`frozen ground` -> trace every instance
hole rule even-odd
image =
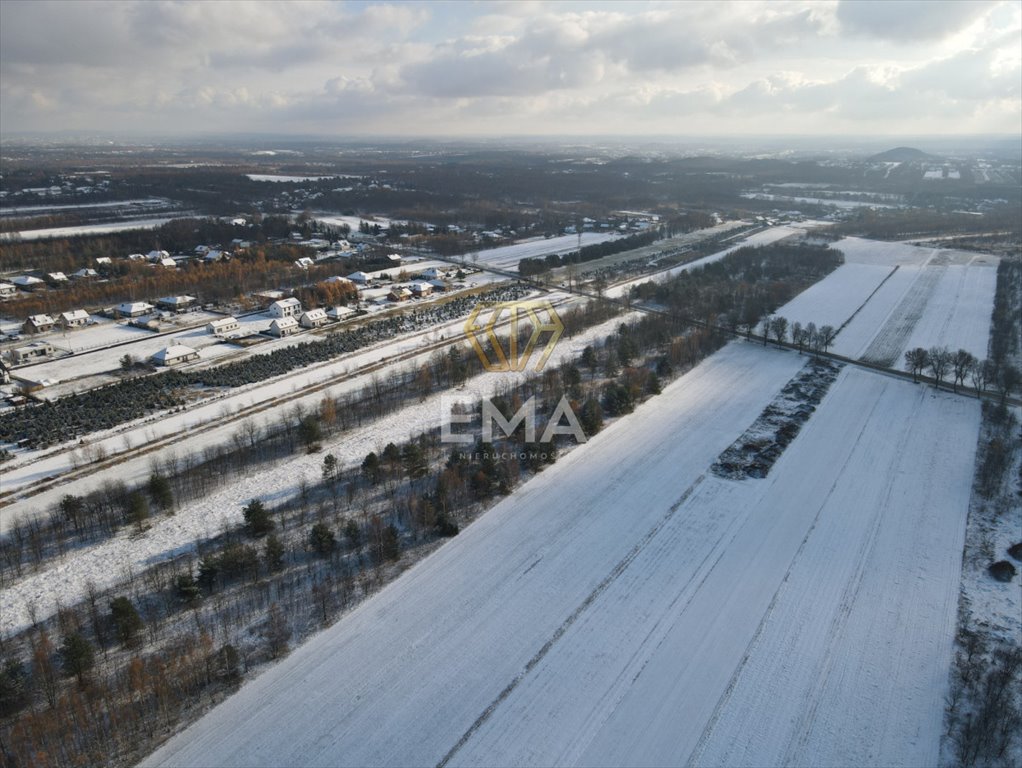
[[[343,466],[358,465],[369,451],[381,452],[388,441],[400,441],[438,426],[450,415],[444,413],[442,396],[434,395],[367,425],[347,431],[324,443],[320,454],[301,454],[278,464],[271,473],[262,468],[232,482],[230,486],[199,501],[179,508],[173,517],[153,518],[151,528],[143,537],[135,537],[130,532],[80,552],[62,562],[53,562],[43,570],[8,584],[0,595],[0,633],[7,634],[23,627],[28,619],[28,604],[35,604],[41,616],[51,614],[58,602],[65,606],[83,598],[86,582],[109,586],[155,561],[181,553],[197,540],[219,534],[225,524],[240,524],[242,506],[255,497],[268,502],[295,494],[303,477],[313,484],[321,477],[323,455],[333,453]],[[111,477],[127,482],[143,480],[151,470],[151,455],[125,462],[74,484],[67,484],[29,502],[36,508],[69,492],[78,493]],[[547,364],[554,367],[562,360],[578,356],[587,344],[614,332],[619,324],[637,316],[635,312],[617,317],[570,338],[561,339]],[[515,373],[495,374],[479,375],[448,395],[467,403],[495,393],[520,375]],[[192,439],[187,445],[191,451],[226,440],[238,429],[235,423]],[[332,396],[364,386],[369,379],[358,379],[329,389]],[[300,401],[308,408],[314,408],[324,393],[318,393]],[[178,444],[158,454],[166,456],[182,449]],[[405,362],[401,366],[424,362],[428,355],[421,359]],[[15,514],[6,508],[0,515]]]
[[[251,683],[151,756],[146,765],[412,765],[433,764],[654,765],[673,764],[928,765],[936,762],[955,616],[961,544],[979,413],[976,402],[847,368],[767,480],[726,481],[705,472],[716,456],[744,429],[802,364],[798,355],[735,342],[551,467],[374,597]]]
[[[579,242],[578,235],[565,235],[549,238],[536,238],[490,249],[481,250],[467,254],[464,259],[470,264],[475,263],[478,255],[478,264],[510,270],[516,270],[521,259],[543,256],[550,254],[561,254],[577,250]],[[617,233],[591,232],[584,232],[581,240],[582,246],[597,244],[617,237]]]
[[[0,235],[0,241],[7,239],[34,240],[42,239],[71,237],[81,235],[91,235],[140,229],[154,229],[174,219],[174,217],[139,219],[125,221],[67,227],[27,230],[14,233],[7,233]]]

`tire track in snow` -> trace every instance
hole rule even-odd
[[[788,585],[792,569],[804,552],[820,519],[821,515],[852,457],[856,446],[862,438],[871,420],[879,402],[879,398],[872,403],[869,415],[864,421],[859,433],[845,456],[841,471],[837,473],[830,488],[814,514],[813,519],[758,625],[750,640],[742,657],[717,703],[685,765],[691,767],[701,765],[700,760],[708,742],[713,733],[725,707],[728,703],[773,613]]]
[[[459,739],[437,764],[437,768],[444,768],[460,750],[487,721],[501,704],[544,658],[558,641],[578,619],[610,586],[628,567],[649,543],[656,538],[659,533],[684,503],[705,479],[705,472],[684,490],[681,496],[669,509],[597,585],[572,613],[560,624],[551,636],[528,662],[525,666],[483,711]]]

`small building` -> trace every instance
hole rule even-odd
[[[68,278],[64,272],[53,272],[46,275],[46,279],[50,284],[55,285],[63,284],[68,282]]]
[[[370,281],[370,276],[366,273],[362,271],[357,271],[348,275],[346,278],[354,283],[365,285]]]
[[[229,255],[227,252],[217,249],[211,249],[204,254],[203,258],[206,263],[213,263],[228,259]]]
[[[16,287],[27,291],[31,291],[44,285],[44,281],[42,279],[32,276],[19,276],[13,278],[12,282]]]
[[[17,290],[16,286],[10,283],[4,282],[0,282],[0,299],[10,298],[16,294]]]
[[[273,320],[267,332],[271,335],[280,338],[295,334],[300,328],[298,320],[294,316],[289,316]]]
[[[138,261],[145,261],[147,257],[143,254],[139,253],[132,253],[134,254],[129,254],[126,258],[131,261],[137,262]]]
[[[339,321],[356,313],[353,308],[339,305],[332,307],[326,311],[327,318],[331,320]]]
[[[149,261],[155,263],[162,261],[162,259],[170,257],[170,253],[165,250],[151,250],[146,256]]]
[[[292,297],[278,300],[274,302],[269,306],[268,311],[273,317],[280,318],[296,318],[300,316],[302,312],[301,302],[296,298]]]
[[[23,325],[23,332],[29,334],[35,334],[47,332],[53,329],[55,325],[55,320],[47,314],[39,314],[30,316],[26,319]]]
[[[411,285],[410,288],[412,294],[417,297],[424,297],[429,296],[432,292],[433,286],[425,282],[416,282]]]
[[[142,316],[151,313],[156,307],[146,302],[126,302],[119,305],[115,308],[115,312],[120,316],[133,318]]]
[[[285,296],[284,292],[279,290],[272,289],[253,293],[252,296],[264,309],[269,307],[275,302],[284,298]]]
[[[203,256],[211,250],[210,246],[204,245],[197,245],[194,249],[194,253],[199,256]]]
[[[205,326],[207,332],[218,336],[222,336],[226,334],[240,330],[240,323],[234,317],[230,316],[229,317],[219,318],[212,321]]]
[[[94,262],[98,265],[108,266],[112,264],[112,257],[97,257]]]
[[[445,292],[450,290],[450,286],[448,282],[444,280],[440,279],[433,279],[426,282],[432,287],[433,291],[441,292]]]
[[[185,311],[194,305],[197,300],[195,296],[181,295],[179,296],[172,296],[162,297],[157,299],[157,306],[161,309],[179,313]]]
[[[435,267],[431,267],[424,270],[419,274],[421,278],[428,281],[442,278],[443,274],[441,270]]]
[[[325,324],[328,320],[326,310],[321,309],[312,309],[308,310],[302,314],[299,320],[299,324],[304,328],[317,328]]]
[[[184,345],[172,345],[152,355],[151,360],[156,364],[162,366],[170,366],[184,363],[198,359],[199,355],[195,349]]]
[[[176,269],[177,263],[173,258],[169,257],[162,259],[158,262],[159,266],[166,268],[172,269]]]
[[[90,320],[90,316],[88,312],[84,310],[75,310],[61,313],[58,319],[59,324],[66,329],[77,328],[86,326]]]
[[[402,258],[399,254],[393,253],[386,256],[386,259],[391,266],[400,266],[402,262]]]
[[[389,301],[398,302],[407,300],[412,296],[412,292],[408,289],[403,287],[394,288],[388,293],[387,297]]]
[[[294,262],[295,266],[302,269],[307,269],[311,267],[315,264],[315,260],[309,257],[302,257]]]
[[[353,285],[353,281],[345,277],[335,275],[327,278],[322,282],[330,284]]]
[[[50,357],[54,353],[54,348],[49,344],[45,342],[34,342],[24,347],[18,348],[11,351],[12,362],[16,365],[20,365],[37,360]]]
[[[82,268],[73,273],[71,276],[77,279],[93,279],[99,277],[99,273],[95,269],[89,268]]]

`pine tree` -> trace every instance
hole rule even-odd
[[[66,674],[77,678],[79,685],[85,684],[87,674],[93,668],[95,659],[92,644],[79,632],[75,632],[64,637],[61,651],[62,663]]]
[[[115,626],[117,637],[125,648],[134,647],[138,641],[138,635],[143,627],[142,619],[128,597],[120,596],[111,601],[111,617]]]

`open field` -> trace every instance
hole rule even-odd
[[[802,365],[798,355],[735,342],[530,482],[432,556],[256,680],[151,757],[150,765],[519,764],[664,764],[734,762],[933,764],[938,746],[958,587],[957,569],[979,412],[977,403],[848,369],[766,480],[733,482],[706,475],[707,467]],[[757,714],[752,727],[742,726],[750,708]],[[365,740],[367,732],[389,734],[387,739]]]

